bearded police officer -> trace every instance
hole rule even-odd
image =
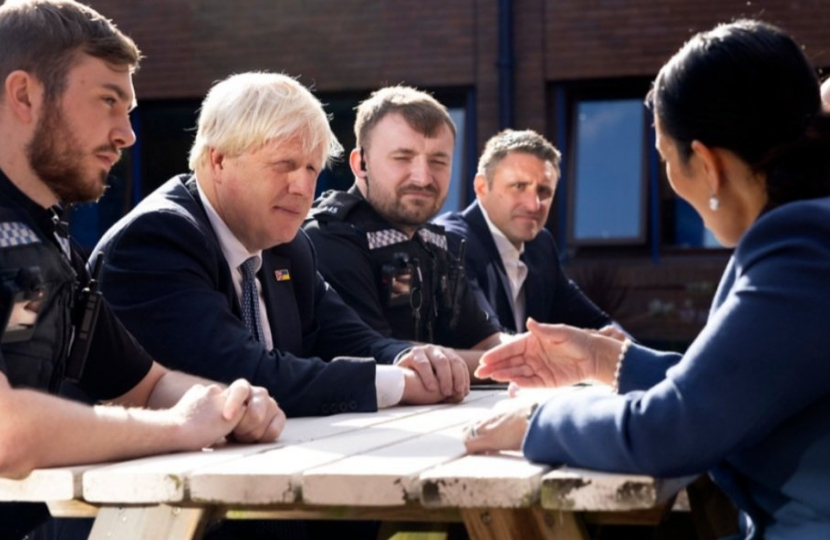
[[[451,176],[452,156],[456,130],[446,108],[428,94],[409,87],[395,86],[376,91],[358,107],[355,128],[357,147],[350,154],[349,162],[356,182],[348,191],[329,191],[316,201],[304,226],[315,245],[323,275],[368,324],[387,336],[465,349],[486,349],[500,341],[498,328],[480,307],[470,290],[464,273],[463,254],[449,252],[444,228],[428,223],[445,201]],[[474,368],[477,355],[466,355],[467,362]]]

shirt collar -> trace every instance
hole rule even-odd
[[[501,256],[504,257],[516,260],[524,253],[525,246],[523,242],[518,250],[515,246],[490,219],[484,206],[479,201],[479,207],[490,231],[492,235],[497,248]]]
[[[261,250],[256,252],[249,252],[245,246],[240,242],[218,214],[203,191],[200,184],[197,179],[196,183],[199,196],[204,207],[210,223],[218,239],[225,258],[231,270],[237,270],[239,266],[252,256],[257,258],[257,263],[255,267],[255,271],[259,271],[261,264]]]

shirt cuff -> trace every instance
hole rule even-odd
[[[403,371],[399,367],[384,365],[377,365],[375,379],[377,395],[377,404],[379,409],[390,407],[399,404],[402,398],[405,384]]]

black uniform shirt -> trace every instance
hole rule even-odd
[[[346,303],[356,311],[366,323],[385,336],[406,340],[424,342],[459,348],[470,348],[499,330],[479,306],[463,274],[463,266],[454,254],[449,253],[443,227],[425,223],[411,240],[381,217],[354,186],[347,192],[338,191],[326,192],[317,202],[303,228],[315,245],[320,271],[328,283],[336,289]],[[409,294],[400,294],[394,281],[403,274],[407,275],[413,290],[420,289],[414,298]],[[418,316],[413,309],[413,303],[423,305]],[[457,280],[453,275],[460,269],[462,273]]]
[[[5,276],[12,275],[22,266],[41,268],[45,275],[46,295],[39,312],[34,334],[29,340],[3,344],[0,350],[0,369],[8,378],[12,386],[25,386],[56,392],[62,378],[71,334],[71,305],[78,287],[86,285],[89,279],[82,257],[75,249],[62,246],[56,235],[56,215],[51,209],[45,209],[27,197],[0,170],[0,272]],[[91,339],[89,352],[79,387],[97,399],[104,400],[118,397],[135,387],[150,370],[152,359],[126,330],[112,313],[106,302],[102,302],[97,325]],[[71,249],[71,260],[67,260],[65,249]],[[4,311],[9,306],[0,306]]]

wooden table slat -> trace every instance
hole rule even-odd
[[[573,511],[584,510],[622,511],[649,508],[653,507],[659,503],[665,490],[659,479],[646,476],[608,473],[563,467],[550,472],[543,477],[541,491],[541,504],[543,508]]]
[[[529,463],[518,453],[505,453],[496,455],[478,455],[466,456],[425,472],[420,477],[421,488],[420,499],[425,507],[453,507],[468,508],[479,507],[502,508],[522,508],[538,503],[540,485],[542,476],[551,469],[547,466]]]
[[[461,426],[488,410],[492,405],[506,398],[506,393],[477,394],[461,405],[444,406],[438,414],[419,412],[374,425],[371,438],[365,432],[356,430],[287,447],[239,460],[225,462],[193,471],[189,479],[191,500],[228,504],[264,504],[285,503],[302,500],[307,503],[305,471],[336,463],[356,455],[371,455],[375,449],[384,448],[409,439],[426,437],[430,432],[450,426]],[[314,504],[341,504],[349,499],[330,500],[324,497],[323,500],[314,500]],[[249,480],[254,473],[261,481],[253,483]],[[353,465],[347,463],[345,467],[352,469]],[[401,500],[389,504],[402,504]]]
[[[176,503],[187,499],[188,473],[195,468],[234,459],[243,456],[250,456],[279,446],[279,443],[269,445],[254,445],[230,446],[202,451],[149,457],[98,468],[87,472],[83,476],[83,497],[86,501],[96,503],[131,504],[154,503]]]
[[[23,501],[27,502],[40,501],[67,501],[80,497],[82,490],[81,478],[84,472],[101,465],[90,465],[63,468],[41,469],[32,472],[25,478],[14,480],[0,477],[0,501]]]
[[[89,502],[102,503],[141,504],[153,502],[180,503],[190,499],[190,475],[192,471],[241,458],[249,459],[261,453],[288,445],[294,445],[355,432],[381,424],[398,421],[448,407],[448,405],[439,404],[415,407],[399,407],[380,411],[374,414],[355,413],[326,417],[290,419],[279,441],[272,444],[219,447],[207,451],[148,457],[102,467],[83,475],[83,498]],[[470,397],[472,402],[490,399],[490,393]],[[279,502],[274,499],[265,502]]]

